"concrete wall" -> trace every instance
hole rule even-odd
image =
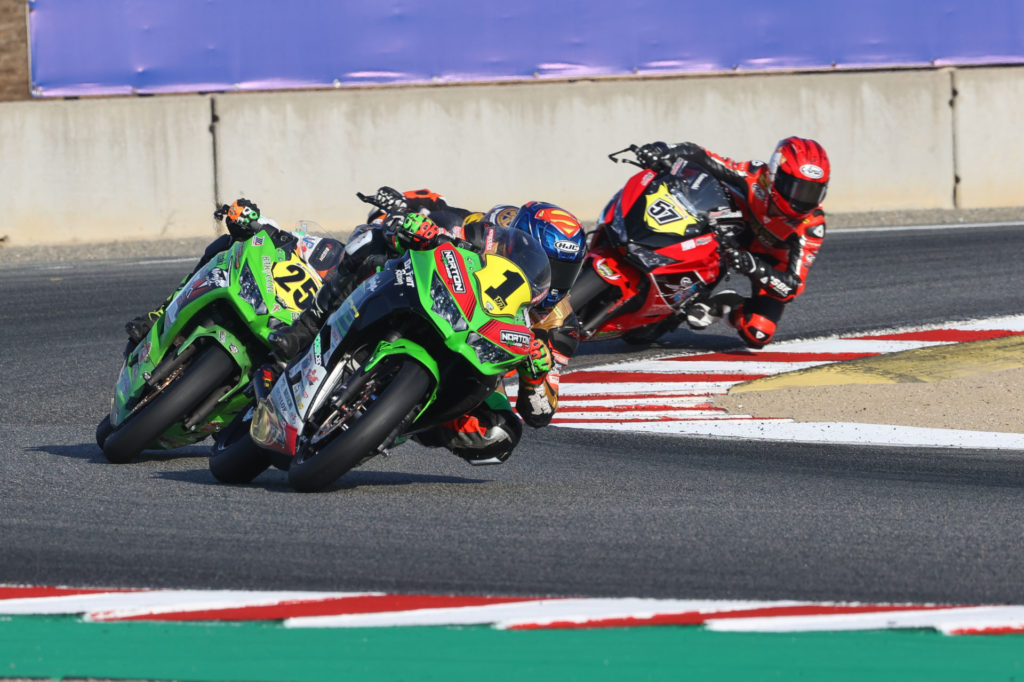
[[[609,80],[554,83],[387,88],[9,103],[0,105],[0,200],[5,220],[0,230],[9,245],[205,235],[217,229],[209,215],[215,201],[246,195],[285,225],[306,217],[333,231],[345,231],[364,217],[367,209],[353,195],[387,183],[400,188],[430,186],[461,206],[477,207],[539,199],[557,202],[590,221],[631,170],[611,163],[605,155],[632,142],[693,140],[734,158],[767,158],[778,138],[795,133],[819,139],[830,152],[834,175],[825,209],[836,212],[954,208],[954,177],[960,174],[959,197],[964,206],[1004,206],[1021,163],[1020,131],[1011,125],[1011,113],[1024,98],[1021,68],[992,69],[760,75]],[[955,110],[950,104],[955,81],[958,92]]]
[[[1024,102],[1024,68],[1013,68],[984,68],[956,71],[955,76],[956,157],[959,182],[957,190],[958,205],[965,208],[1024,206],[1024,117],[1021,113]]]
[[[38,244],[183,237],[215,234],[213,207],[213,174],[209,100],[199,97],[181,97],[9,103],[0,106],[0,234],[11,246]]]

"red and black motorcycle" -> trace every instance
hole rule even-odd
[[[644,169],[632,176],[606,206],[591,237],[587,259],[570,293],[572,305],[581,324],[582,341],[621,338],[630,343],[649,343],[683,323],[695,302],[707,302],[710,291],[729,273],[723,253],[726,246],[734,246],[733,237],[744,229],[742,214],[738,211],[729,191],[700,166],[680,160],[669,173]],[[617,158],[639,148],[633,145],[608,155],[612,161],[642,166],[634,160]]]

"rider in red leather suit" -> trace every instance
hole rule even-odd
[[[747,222],[748,234],[741,237],[743,249],[727,249],[726,254],[732,269],[751,278],[752,295],[730,311],[711,302],[706,325],[714,317],[728,315],[728,320],[749,348],[760,348],[770,342],[786,305],[805,290],[807,273],[816,258],[825,235],[825,214],[821,207],[829,183],[830,165],[826,152],[817,141],[790,136],[779,142],[768,164],[758,161],[737,161],[717,155],[694,143],[686,142],[670,147],[661,141],[644,145],[636,153],[643,166],[657,170],[678,169],[683,160],[698,163],[731,191]]]

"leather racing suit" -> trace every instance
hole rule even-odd
[[[764,265],[750,275],[752,286],[751,297],[730,311],[729,320],[749,347],[760,348],[769,343],[782,316],[785,305],[804,292],[808,271],[815,261],[825,236],[825,214],[819,205],[802,219],[793,219],[782,213],[770,202],[768,166],[761,161],[737,161],[718,155],[692,143],[682,143],[690,150],[685,158],[702,166],[731,192],[746,221],[748,232],[739,236],[739,246],[756,255]],[[682,164],[677,161],[672,167],[675,172]]]

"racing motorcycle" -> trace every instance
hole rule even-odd
[[[236,243],[201,267],[176,294],[146,336],[126,354],[114,392],[110,413],[98,425],[95,438],[109,462],[127,463],[145,449],[171,449],[199,442],[232,421],[252,400],[244,394],[254,370],[265,360],[270,348],[267,338],[274,329],[289,325],[315,296],[322,282],[293,249],[280,248],[263,229],[247,240]],[[321,231],[315,223],[300,220],[296,233]]]
[[[305,352],[292,359],[277,377],[269,364],[253,381],[256,404],[217,440],[209,465],[215,477],[224,482],[247,482],[271,465],[287,470],[289,484],[298,491],[316,491],[327,487],[351,469],[409,437],[461,416],[484,401],[500,384],[504,375],[526,359],[533,336],[527,316],[530,308],[545,296],[550,284],[550,267],[545,253],[533,237],[521,230],[497,229],[494,242],[482,256],[469,249],[470,244],[446,236],[436,249],[407,252],[361,283],[327,319]],[[373,204],[373,198],[358,194],[362,200]]]
[[[695,302],[706,301],[712,289],[729,274],[723,250],[735,243],[734,237],[743,229],[743,219],[728,191],[705,170],[696,164],[680,161],[673,172],[660,172],[644,169],[632,176],[607,204],[591,237],[587,259],[569,297],[581,325],[581,340],[598,340],[621,338],[630,343],[650,343],[679,326]],[[637,145],[609,154],[610,160],[643,167],[636,161],[619,157],[628,152],[637,153]],[[733,305],[741,296],[724,296]]]

